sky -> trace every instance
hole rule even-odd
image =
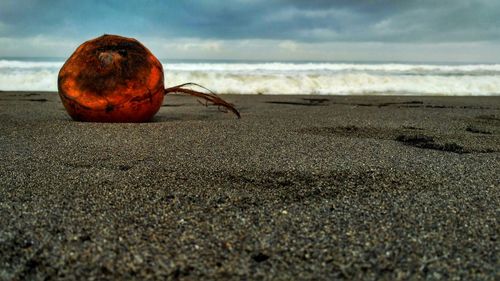
[[[287,0],[172,0],[168,1],[150,0],[137,1],[127,0],[89,0],[85,1],[55,0],[0,0],[0,57],[67,57],[84,41],[106,34],[115,34],[138,39],[158,57],[165,59],[205,59],[343,61],[471,62],[500,63],[500,0]]]

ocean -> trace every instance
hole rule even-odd
[[[325,62],[260,62],[238,61],[203,61],[161,60],[165,71],[165,85],[168,87],[188,82],[193,82],[203,85],[217,93],[248,94],[309,94],[332,95],[428,95],[461,96],[476,95],[481,96],[500,95],[500,64],[426,64],[404,63],[347,63]],[[49,58],[0,58],[0,90],[39,91],[57,91],[57,75],[65,59]]]

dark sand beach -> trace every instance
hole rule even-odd
[[[153,122],[140,124],[101,124],[70,121],[56,93],[26,92],[0,92],[0,280],[59,279],[104,280],[108,279],[257,280],[330,280],[343,279],[366,280],[499,280],[500,150],[500,97],[279,96],[225,95],[225,99],[236,104],[241,111],[242,119],[218,112],[215,107],[203,107],[190,97],[168,96]]]

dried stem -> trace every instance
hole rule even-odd
[[[241,118],[240,114],[233,105],[225,101],[219,97],[212,91],[198,84],[194,83],[186,83],[172,87],[170,87],[165,89],[165,94],[172,93],[177,93],[186,94],[197,97],[203,99],[206,103],[201,103],[206,106],[210,103],[219,107],[223,111],[227,112],[227,110],[232,112],[239,118]],[[182,88],[186,86],[197,86],[209,92],[205,93],[189,89]]]

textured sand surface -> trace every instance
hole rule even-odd
[[[500,154],[500,97],[350,97],[328,96],[223,96],[241,110],[242,119],[200,106],[193,98],[169,96],[153,122],[142,124],[105,124],[73,122],[68,117],[55,93],[26,93],[0,92],[0,279],[182,279],[191,280],[224,279],[332,280],[336,279],[385,280],[428,279],[499,280]]]

